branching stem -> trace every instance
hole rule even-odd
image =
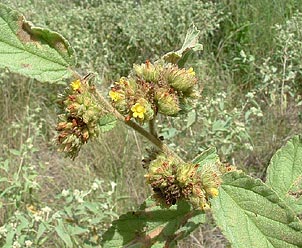
[[[157,133],[155,123],[155,119],[157,117],[153,117],[155,118],[151,120],[149,122],[149,127],[150,133],[154,136],[158,138],[158,134]]]
[[[154,121],[152,124],[150,121],[150,132],[149,132],[136,123],[130,120],[126,120],[124,116],[119,113],[98,91],[97,93],[98,97],[100,101],[100,102],[108,112],[113,114],[117,119],[123,122],[128,126],[132,128],[139,133],[149,140],[151,143],[157,147],[167,155],[168,155],[172,156],[176,158],[181,162],[183,162],[183,160],[176,154],[164,143],[158,138],[155,129]]]

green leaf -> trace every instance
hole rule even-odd
[[[99,123],[98,123],[101,130],[101,132],[105,132],[109,131],[115,127],[116,123],[116,118],[111,114],[110,114],[103,116],[99,121]]]
[[[206,164],[211,163],[215,163],[219,161],[219,155],[218,157],[216,149],[215,147],[211,147],[204,151],[192,160],[192,163],[197,164],[203,165]]]
[[[118,220],[114,221],[111,228],[103,235],[102,247],[106,248],[111,247],[155,247],[160,244],[158,247],[163,247],[162,243],[166,245],[165,247],[171,247],[170,244],[174,243],[180,238],[184,238],[199,225],[205,221],[205,216],[204,212],[193,210],[187,202],[182,202],[177,205],[172,207],[169,209],[163,209],[155,205],[155,203],[151,200],[147,200],[137,212],[130,212],[121,216]]]
[[[67,227],[70,234],[71,235],[80,235],[88,232],[90,231],[86,228],[83,228],[79,226],[72,226],[70,225]]]
[[[302,213],[302,173],[302,140],[300,136],[296,136],[289,141],[288,141],[286,145],[276,152],[277,153],[273,156],[267,171],[267,184],[283,199],[298,213]]]
[[[37,235],[36,236],[36,240],[39,240],[42,236],[44,233],[46,229],[45,224],[44,223],[40,223],[38,229]]]
[[[29,22],[18,12],[11,9],[3,4],[0,4],[0,68],[8,68],[12,71],[38,80],[42,82],[54,82],[72,76],[72,68],[75,64],[75,60],[74,51],[66,39],[59,34],[44,28],[36,27]]]
[[[7,229],[7,233],[5,239],[5,244],[3,248],[11,248],[14,240],[14,238],[16,234],[16,229],[15,229],[10,225],[6,225],[5,228]]]
[[[72,248],[73,246],[73,244],[69,234],[66,232],[65,228],[61,219],[58,220],[58,224],[55,228],[55,230],[58,235],[64,242],[67,246],[67,247],[71,247]]]
[[[20,214],[21,215],[16,215],[17,219],[19,222],[19,223],[16,229],[18,234],[19,233],[20,233],[24,230],[22,229],[26,229],[28,228],[30,224],[28,220],[22,215]]]
[[[13,149],[8,150],[10,151],[10,153],[16,156],[21,156],[21,151],[19,150]]]
[[[161,58],[165,61],[169,63],[178,64],[179,67],[183,67],[189,56],[194,52],[198,51],[203,50],[203,48],[202,44],[199,44],[198,41],[200,33],[200,31],[196,28],[194,24],[192,24],[189,29],[186,35],[185,40],[183,44],[181,49],[177,51],[173,51],[166,54]]]
[[[191,111],[190,111],[187,116],[187,121],[186,128],[188,128],[193,125],[196,121],[197,119],[197,115],[195,110]]]
[[[296,217],[295,213],[290,209],[278,195],[259,179],[255,179],[248,176],[243,173],[236,172],[232,172],[224,175],[222,184],[219,191],[219,195],[211,200],[213,213],[215,219],[217,223],[231,243],[233,248],[245,248],[249,247],[258,248],[294,248],[302,247],[302,224]]]

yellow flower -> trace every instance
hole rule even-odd
[[[121,77],[119,83],[119,84],[123,85],[127,84],[126,78],[125,77]]]
[[[194,76],[195,76],[195,73],[193,68],[191,67],[190,67],[187,72],[191,75]]]
[[[213,197],[214,197],[218,196],[219,192],[217,188],[210,188],[208,191],[209,194]]]
[[[123,98],[121,94],[122,93],[120,93],[116,91],[112,91],[112,89],[109,93],[110,98],[114,101],[116,102]]]
[[[75,80],[77,81],[74,81],[70,84],[71,88],[75,91],[79,89],[81,86],[81,81],[79,80]]]
[[[26,206],[27,210],[33,214],[37,213],[37,210],[35,206],[28,204]]]
[[[146,108],[142,105],[140,103],[136,103],[136,104],[132,106],[131,110],[133,113],[133,117],[137,118],[137,117],[141,119],[144,119],[144,115],[146,112]]]
[[[120,82],[115,82],[115,84],[122,85],[127,85],[128,83],[125,77],[121,77],[119,81]]]

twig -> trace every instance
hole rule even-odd
[[[146,130],[136,123],[130,120],[125,120],[125,117],[118,112],[98,91],[97,93],[98,99],[99,99],[102,106],[104,107],[106,111],[113,114],[116,118],[135,130],[146,138],[152,143],[156,146],[168,156],[172,156],[179,160],[179,162],[183,162],[183,160],[176,154],[165,144],[156,136],[150,132],[146,131]]]
[[[149,128],[150,132],[153,136],[158,137],[157,130],[156,132],[155,119],[157,117],[153,117],[155,118],[149,121]]]

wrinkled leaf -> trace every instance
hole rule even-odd
[[[196,121],[197,117],[196,112],[195,110],[191,111],[190,111],[187,116],[187,121],[186,128],[188,128],[193,125]]]
[[[27,228],[28,227],[30,223],[29,222],[24,216],[20,214],[21,215],[17,215],[16,217],[19,222],[19,223],[16,229],[17,231],[17,233],[21,233],[22,230]]]
[[[204,151],[192,160],[192,163],[197,164],[203,165],[206,164],[211,163],[215,163],[219,161],[219,155],[218,157],[216,149],[215,147],[211,147]]]
[[[98,123],[101,130],[101,132],[105,132],[109,131],[115,127],[116,123],[116,119],[113,115],[109,114],[104,116],[99,120],[99,122]]]
[[[155,203],[151,200],[147,200],[137,212],[130,212],[121,216],[118,220],[114,221],[112,226],[103,236],[103,242],[102,244],[104,248],[111,247],[109,248],[118,247],[163,247],[162,243],[168,247],[180,239],[185,237],[201,224],[205,221],[205,215],[202,211],[192,210],[189,204],[185,202],[178,203],[178,206],[174,206],[169,209],[163,209],[155,205]]]
[[[279,150],[276,153],[273,157],[267,170],[267,184],[283,199],[298,213],[302,213],[302,148],[302,140],[300,136],[295,136],[294,138],[287,142],[287,144]]]
[[[65,228],[61,219],[58,220],[58,224],[55,228],[55,230],[58,235],[64,242],[68,248],[70,247],[71,248],[73,247],[73,244],[71,239],[70,236],[65,229]]]
[[[45,224],[44,223],[40,223],[38,229],[37,235],[36,236],[36,240],[39,240],[42,236],[44,233],[46,229]]]
[[[25,19],[20,13],[11,9],[3,4],[0,4],[0,68],[8,68],[12,71],[38,80],[42,82],[54,82],[71,76],[72,72],[71,67],[75,66],[75,60],[74,51],[66,39],[59,34],[44,28],[36,27]]]
[[[88,232],[90,231],[86,228],[84,228],[77,226],[73,226],[69,225],[68,228],[68,233],[70,233],[70,235],[80,235]]]
[[[161,58],[166,62],[176,64],[180,67],[183,67],[188,58],[191,54],[191,53],[202,50],[203,48],[202,44],[199,44],[198,41],[200,33],[200,31],[196,28],[194,24],[192,24],[187,33],[183,44],[181,49],[177,51],[173,51],[166,54]]]
[[[222,184],[219,191],[219,195],[211,200],[214,217],[219,227],[231,243],[233,248],[245,248],[249,247],[258,248],[295,248],[302,247],[302,223],[297,219],[295,214],[276,193],[260,180],[249,177],[243,173],[236,172],[232,172],[224,175]]]

